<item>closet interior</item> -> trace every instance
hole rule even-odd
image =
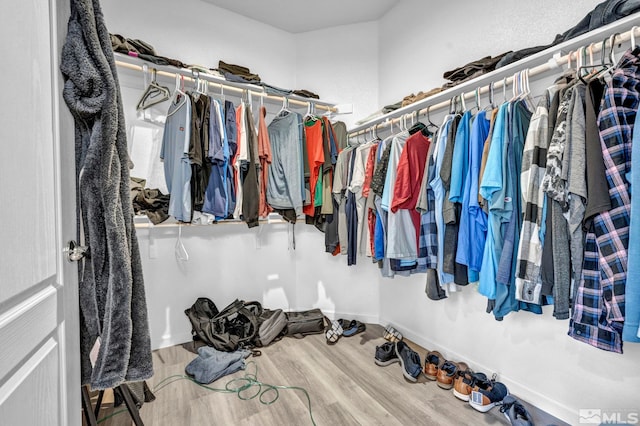
[[[253,81],[232,81],[217,70],[202,66],[178,67],[119,52],[114,54],[126,127],[135,228],[146,290],[150,344],[156,364],[164,352],[186,363],[180,345],[193,341],[192,325],[184,312],[203,296],[222,308],[236,300],[257,301],[265,308],[294,312],[320,309],[327,319],[321,336],[307,336],[330,344],[317,351],[330,359],[332,347],[354,336],[345,354],[361,349],[352,343],[359,337],[373,368],[396,359],[380,360],[378,351],[391,347],[400,356],[403,373],[409,371],[398,342],[408,341],[417,349],[420,371],[402,376],[408,386],[433,363],[437,371],[451,368],[451,376],[465,378],[465,371],[485,372],[496,393],[501,384],[533,409],[550,413],[552,421],[578,424],[584,411],[594,409],[631,419],[638,415],[633,389],[638,379],[640,290],[627,284],[626,310],[635,316],[625,324],[625,274],[635,277],[634,222],[632,156],[633,123],[640,99],[638,81],[640,17],[635,13],[454,85],[441,88],[414,102],[355,121],[403,92],[403,75],[419,73],[422,66],[446,70],[428,50],[413,70],[395,56],[393,42],[404,55],[416,30],[400,29],[401,13],[428,7],[408,3],[391,10],[374,24],[362,23],[293,35],[255,25],[268,42],[285,46],[270,64],[256,42],[249,53],[235,55],[282,77],[277,85],[326,89],[332,102]],[[133,18],[120,16],[115,5],[104,4],[106,23],[117,33]],[[149,42],[173,54],[180,51],[158,28],[145,31]],[[277,345],[296,353],[289,337],[261,351],[277,360]],[[212,54],[193,54],[208,44],[201,40],[184,48],[199,63]],[[198,5],[203,11],[212,8],[245,27],[248,19],[209,5]],[[455,51],[469,35],[442,36]],[[334,61],[322,49],[325,35],[339,60]],[[435,21],[434,30],[422,32],[435,40],[444,33]],[[386,41],[382,33],[390,28],[400,28]],[[228,55],[239,45],[225,39]],[[297,416],[314,416],[298,407]],[[287,71],[293,66],[303,70],[297,74]],[[403,65],[391,71],[394,59]],[[360,88],[358,79],[373,86]],[[463,421],[474,422],[473,411]]]

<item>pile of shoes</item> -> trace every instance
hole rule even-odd
[[[428,351],[424,359],[424,365],[421,364],[420,357],[403,339],[402,334],[390,325],[385,330],[383,337],[388,341],[376,347],[374,361],[378,366],[385,367],[395,363],[400,363],[403,375],[409,382],[416,382],[422,372],[428,380],[435,381],[440,388],[453,391],[453,395],[459,399],[466,402],[477,411],[485,413],[489,411],[494,407],[499,406],[501,411],[513,426],[534,426],[531,416],[523,404],[510,394],[506,386],[502,383],[497,381],[495,373],[490,379],[483,372],[474,372],[466,363],[447,360],[439,351]]]
[[[331,323],[325,334],[327,344],[335,344],[342,336],[346,337],[350,337],[363,332],[366,330],[366,324],[356,320],[337,319],[331,322]]]

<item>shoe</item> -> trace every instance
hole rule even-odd
[[[458,369],[458,364],[454,362],[450,361],[445,361],[439,369],[438,369],[436,378],[438,386],[443,389],[450,389],[453,387],[454,379],[457,375]]]
[[[342,335],[345,337],[350,337],[365,331],[366,329],[366,325],[356,320],[346,321],[344,319],[342,325],[343,331]]]
[[[453,393],[457,398],[466,402],[469,402],[469,397],[474,387],[478,383],[488,383],[488,380],[485,374],[481,372],[475,373],[464,363],[458,363],[458,372],[454,380]]]
[[[444,359],[440,353],[436,351],[431,351],[427,353],[425,359],[424,372],[426,377],[430,380],[435,381],[437,378],[438,370],[442,365],[444,363]]]
[[[478,390],[473,390],[469,400],[469,404],[478,411],[483,412],[487,412],[497,405],[500,405],[505,397],[509,395],[507,387],[503,383],[491,381],[491,386],[487,389],[478,388]]]
[[[402,367],[404,377],[411,382],[416,382],[418,377],[422,371],[420,359],[419,355],[414,351],[403,341],[400,341],[395,343],[395,350]]]
[[[382,346],[377,346],[374,359],[375,363],[379,366],[387,366],[400,361],[396,352],[395,348],[396,344],[391,342],[385,342]]]
[[[335,320],[331,322],[331,327],[326,331],[325,335],[327,344],[335,344],[343,334],[343,329],[341,325],[340,320]]]
[[[511,426],[534,426],[531,416],[524,406],[514,397],[511,395],[507,395],[503,400],[500,410],[510,422]]]
[[[397,342],[402,340],[403,338],[402,334],[390,325],[388,325],[385,330],[383,337],[387,340],[391,342]]]

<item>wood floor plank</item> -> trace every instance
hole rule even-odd
[[[353,337],[343,337],[334,345],[327,345],[324,335],[311,335],[302,339],[286,338],[266,348],[261,348],[262,356],[249,358],[247,368],[213,382],[210,387],[221,389],[231,380],[254,374],[259,382],[270,385],[301,387],[307,391],[311,399],[313,418],[318,426],[368,425],[436,425],[440,426],[477,425],[508,425],[507,419],[495,408],[484,415],[453,396],[452,392],[441,389],[422,375],[415,384],[403,378],[400,363],[381,368],[374,363],[375,347],[384,343],[383,327],[369,324],[366,331]],[[154,351],[153,356],[155,375],[148,382],[151,389],[155,389],[156,401],[144,404],[140,411],[144,424],[156,426],[193,425],[258,425],[262,426],[311,425],[307,397],[299,390],[280,389],[278,400],[270,405],[261,404],[257,398],[246,401],[241,400],[237,394],[213,392],[186,380],[178,380],[157,391],[157,386],[164,378],[174,375],[184,375],[185,366],[197,356],[179,345]],[[525,403],[538,424],[565,425],[561,421]],[[122,413],[101,424],[107,426],[127,426],[132,424],[127,413]],[[411,342],[407,342],[423,360],[426,350]],[[264,394],[265,399],[272,399],[271,394]],[[252,387],[245,396],[255,393]],[[108,410],[100,416],[110,414]]]

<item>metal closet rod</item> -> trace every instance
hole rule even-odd
[[[469,92],[463,92],[449,95],[444,101],[430,105],[421,109],[414,109],[425,104],[429,98],[419,102],[412,110],[409,105],[401,114],[394,118],[390,118],[397,115],[395,111],[389,113],[385,116],[380,117],[363,124],[347,132],[349,137],[355,137],[371,131],[375,132],[379,128],[387,127],[404,121],[417,113],[419,115],[429,113],[434,110],[451,107],[454,98],[473,99],[476,95],[476,90]],[[533,68],[529,69],[529,76],[534,76],[559,67],[570,62],[577,63],[579,51],[584,48],[593,53],[600,52],[603,48],[607,49],[607,43],[610,50],[617,44],[631,40],[633,38],[634,43],[640,27],[634,25],[630,30],[620,33],[613,33],[604,41],[590,43],[586,46],[576,48],[565,55],[560,57],[553,57],[546,62]],[[514,75],[494,82],[493,87],[494,91],[514,83]],[[478,96],[489,92],[492,83],[479,87]],[[434,97],[440,97],[444,92],[437,93]],[[483,76],[477,78],[488,77],[489,73]],[[575,56],[575,60],[571,59]]]
[[[313,100],[305,101],[291,98],[286,96],[270,95],[263,91],[256,91],[249,88],[245,88],[227,84],[217,81],[213,81],[211,76],[209,76],[205,73],[199,72],[198,78],[207,82],[207,84],[235,92],[244,93],[249,93],[254,96],[262,97],[271,100],[285,102],[290,105],[296,105],[308,107],[312,103],[315,109],[322,110],[329,112],[338,112],[338,108],[325,103],[321,103],[322,101]],[[155,69],[158,76],[173,78],[177,76],[182,76],[187,81],[195,82],[194,73],[190,70],[179,69],[179,71],[174,72],[159,70],[154,66],[148,65],[149,69]],[[144,68],[140,65],[135,64],[116,59],[115,62],[117,66],[128,69],[142,72]]]

